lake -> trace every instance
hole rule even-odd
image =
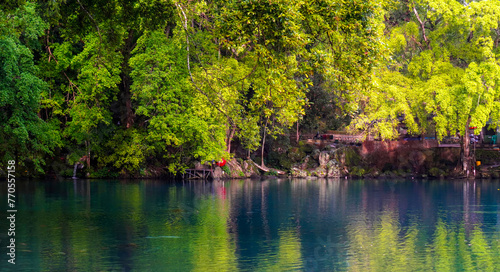
[[[333,180],[305,180],[271,179],[265,180],[194,181],[140,180],[127,181],[117,180],[17,181],[16,246],[16,265],[8,264],[6,254],[8,222],[5,215],[0,221],[1,257],[0,271],[291,271],[500,271],[500,181],[471,181]],[[7,183],[0,182],[2,214],[7,211]]]

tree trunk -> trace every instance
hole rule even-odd
[[[266,121],[264,128],[263,134],[263,138],[261,150],[261,166],[264,167],[265,167],[264,160],[264,151],[266,135],[266,130],[269,118],[267,118]]]
[[[296,136],[297,145],[299,142],[299,121],[297,121]]]
[[[265,144],[266,132],[266,127],[264,127],[264,131],[262,144],[261,149],[261,165],[262,167],[266,166],[264,164],[264,148]]]
[[[227,138],[226,147],[227,145],[227,152],[230,153],[231,153],[231,146],[232,138],[233,138],[235,133],[236,127],[237,126],[233,125],[229,134]]]
[[[85,162],[86,160],[87,169],[90,169],[90,143],[89,141],[85,141],[86,151],[87,154],[86,155]]]
[[[124,102],[122,114],[125,115],[121,117],[123,123],[126,128],[132,128],[134,124],[135,114],[133,110],[132,99],[132,94],[130,89],[132,82],[129,76],[131,69],[129,65],[128,65],[131,54],[131,52],[134,48],[135,44],[134,39],[134,31],[130,31],[130,32],[123,48],[122,53],[124,57],[124,61],[122,67],[121,79],[122,83],[120,87],[123,97]]]
[[[462,169],[467,178],[468,178],[470,174],[472,169],[471,166],[472,165],[470,153],[470,134],[469,127],[471,119],[469,118],[466,123],[465,131],[461,141],[461,151]]]
[[[127,129],[132,127],[134,122],[134,114],[132,109],[132,105],[130,89],[129,86],[126,86],[126,90],[124,95],[125,99],[125,125]],[[125,81],[124,84],[125,85]]]

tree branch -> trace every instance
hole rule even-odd
[[[100,40],[99,49],[99,53],[101,53],[102,36],[101,35],[99,27],[97,23],[93,17],[87,9],[81,4],[80,0],[77,0],[77,1],[80,5],[83,10],[87,13],[90,18],[94,23],[98,32],[98,33]]]
[[[422,32],[423,37],[425,42],[429,45],[429,43],[425,33],[425,27],[424,27],[425,25],[420,18],[416,9],[416,7],[413,7],[413,10],[415,15],[421,26]]]
[[[192,75],[190,66],[189,51],[189,39],[187,25],[187,17],[184,11],[180,5],[180,4],[176,3],[175,4],[182,14],[183,15],[178,17],[184,18],[183,25],[184,29],[186,33],[186,39],[187,59],[186,57],[187,62],[187,66],[190,77],[191,80],[196,89],[207,98],[207,99],[214,107],[215,108],[230,120],[231,120],[227,113],[226,113],[217,106],[210,98],[207,93],[201,90],[197,85]]]

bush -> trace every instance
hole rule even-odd
[[[407,173],[404,169],[397,169],[399,170],[394,170],[394,172],[395,172],[397,176],[402,177],[406,177]]]
[[[278,175],[277,171],[276,171],[272,169],[269,170],[269,171],[265,173],[265,175],[270,176],[276,176]]]
[[[58,174],[61,176],[66,177],[72,177],[73,175],[73,169],[66,169],[62,171]]]
[[[440,177],[445,175],[446,173],[442,169],[435,167],[434,167],[429,170],[429,175],[433,177]]]
[[[500,161],[500,152],[493,150],[476,150],[476,160],[478,160],[482,162],[482,164],[486,164],[486,165],[490,164],[494,164]]]
[[[92,178],[115,178],[119,177],[119,174],[110,170],[110,169],[109,169],[105,167],[93,172],[90,172],[89,177]]]
[[[288,155],[287,156],[292,162],[293,163],[299,162],[306,156],[305,152],[301,151],[299,148],[295,147],[293,148],[292,148],[288,151]]]
[[[278,168],[290,169],[292,165],[292,162],[289,157],[286,153],[279,153],[274,151],[270,151],[268,156],[268,160],[269,166],[273,167]]]
[[[231,171],[227,164],[221,167],[221,168],[226,174],[230,176],[231,175]]]
[[[313,152],[314,148],[314,147],[308,144],[307,144],[300,146],[299,152],[301,152],[307,154],[311,154]]]
[[[357,166],[353,166],[355,167],[352,167],[350,172],[351,176],[358,177],[362,177],[366,174],[366,170],[364,168]]]
[[[120,130],[115,133],[110,141],[106,144],[106,148],[110,153],[100,157],[99,161],[101,165],[107,165],[115,167],[115,168],[125,170],[130,173],[133,173],[140,170],[140,168],[145,166],[146,162],[146,156],[150,154],[151,148],[146,143],[144,139],[146,138],[143,131],[135,129],[128,129],[124,131]]]
[[[236,158],[237,162],[241,165],[243,164],[243,159],[241,158]]]
[[[362,163],[362,159],[361,157],[354,149],[350,148],[346,148],[342,151],[344,151],[345,157],[345,164],[349,166],[355,165],[359,165]]]

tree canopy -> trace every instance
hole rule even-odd
[[[467,170],[469,135],[469,127],[497,127],[499,118],[500,86],[499,46],[500,36],[500,1],[445,1],[427,0],[419,1],[400,2],[387,14],[384,40],[388,53],[385,64],[376,68],[372,87],[363,97],[362,112],[352,125],[356,130],[369,128],[383,138],[395,138],[400,117],[411,132],[418,135],[429,131],[430,125],[434,125],[437,137],[441,140],[445,136],[461,135],[464,152],[464,170]]]
[[[252,153],[260,147],[263,165],[266,138],[286,134],[294,124],[309,129],[338,129],[352,121],[349,128],[391,139],[398,135],[397,129],[401,119],[412,134],[422,134],[434,127],[439,138],[459,133],[467,144],[468,127],[497,126],[500,115],[499,64],[500,6],[498,1],[358,1],[302,0],[284,1],[168,1],[119,0],[107,1],[69,0],[65,1],[10,1],[0,5],[0,136],[5,140],[0,143],[0,154],[4,161],[15,158],[32,171],[43,173],[45,163],[60,155],[69,165],[80,161],[90,169],[110,168],[129,174],[138,173],[152,165],[177,173],[197,161],[216,161],[233,156],[232,142]]]

